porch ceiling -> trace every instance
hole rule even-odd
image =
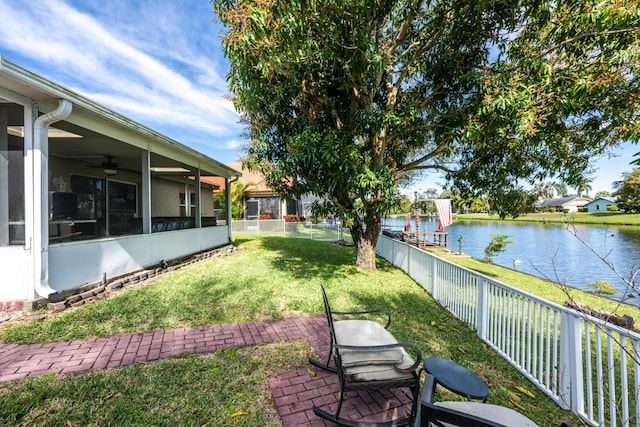
[[[81,160],[91,166],[100,167],[102,163],[107,161],[109,156],[113,162],[118,164],[118,169],[122,169],[140,173],[142,169],[141,149],[137,147],[67,122],[59,122],[52,125],[56,128],[81,136],[83,138],[51,138],[49,145],[49,154],[60,158]],[[188,165],[155,153],[151,153],[151,168],[173,168],[180,167],[195,172],[195,168]],[[184,175],[184,173],[171,173],[163,172],[162,175]],[[201,171],[204,176],[207,172]]]

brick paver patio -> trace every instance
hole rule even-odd
[[[318,354],[324,357],[329,349],[329,337],[325,315],[256,322],[236,323],[167,330],[146,333],[126,334],[111,337],[44,344],[25,345],[0,343],[0,381],[18,380],[48,374],[60,374],[109,368],[116,368],[140,362],[147,362],[184,353],[214,352],[222,349],[306,338]],[[336,374],[318,370],[315,376],[310,376],[307,367],[270,378],[269,385],[276,407],[285,427],[312,426],[328,426],[333,425],[316,416],[311,409],[314,404],[330,411],[335,410],[339,386]],[[408,391],[397,390],[393,391],[382,390],[372,393],[350,392],[343,405],[342,416],[365,421],[387,420],[398,417],[409,409]]]

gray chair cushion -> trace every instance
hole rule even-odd
[[[348,382],[395,381],[410,381],[413,377],[411,373],[399,371],[409,369],[414,363],[412,357],[401,347],[391,349],[375,350],[339,349],[343,369]],[[395,344],[399,343],[392,334],[377,322],[366,320],[345,320],[334,322],[334,328],[337,345],[362,346],[373,346]]]
[[[538,427],[535,423],[523,415],[509,408],[496,405],[476,402],[457,402],[448,401],[444,402],[437,402],[433,405],[450,409],[497,423],[507,425],[510,427]]]
[[[397,370],[396,367],[404,366],[404,368],[408,368],[415,362],[407,355],[401,365],[387,365],[375,364],[355,366],[347,368],[344,368],[344,374],[348,382],[355,383],[379,381],[383,381],[387,382],[392,381],[411,381],[414,376],[410,373],[405,373]]]
[[[337,345],[362,346],[371,346],[397,344],[398,342],[388,330],[378,323],[374,321],[364,320],[344,320],[334,322],[334,329]],[[405,357],[408,357],[401,347],[391,349],[370,351],[372,350],[365,350],[340,349],[340,354],[342,361],[342,366],[345,368],[364,365],[395,365],[402,364]]]

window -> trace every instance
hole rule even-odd
[[[109,235],[118,235],[131,234],[134,232],[131,227],[135,218],[137,218],[137,186],[134,184],[109,180],[107,194],[108,225]]]
[[[77,208],[75,212],[74,223],[78,239],[141,233],[141,223],[138,219],[138,208],[137,185],[132,183],[116,181],[78,175],[71,175],[71,191],[77,197]]]
[[[195,191],[190,191],[189,196],[187,201],[186,193],[183,191],[179,194],[180,200],[180,216],[184,217],[188,216],[195,217],[196,207],[195,203],[196,199]],[[186,205],[189,204],[190,208],[187,212]],[[191,190],[194,188],[190,185],[189,188]]]
[[[24,107],[13,104],[1,104],[0,109],[0,246],[17,245],[24,245],[25,223],[24,178],[24,139],[21,133],[14,130],[24,124]]]

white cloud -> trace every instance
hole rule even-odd
[[[223,58],[217,37],[218,29],[210,21],[213,16],[209,0],[169,1],[85,1],[76,7],[68,0],[43,0],[36,2],[25,2],[21,0],[0,0],[0,13],[3,22],[0,26],[0,49],[15,53],[18,62],[51,79],[165,133],[162,127],[173,129],[188,127],[190,132],[211,133],[210,139],[203,135],[202,140],[218,141],[218,148],[236,147],[243,144],[235,139],[242,131],[238,123],[239,117],[230,101],[222,97],[228,92],[224,75],[227,65]],[[168,135],[180,141],[179,135]]]
[[[240,148],[246,144],[246,141],[245,141],[234,139],[230,140],[226,140],[226,148],[228,149],[235,150],[239,148]]]

